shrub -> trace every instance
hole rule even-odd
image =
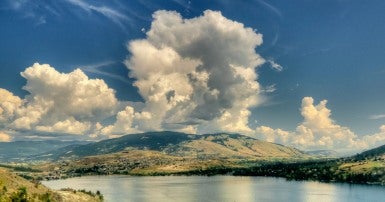
[[[10,198],[12,202],[27,202],[27,191],[26,187],[20,187],[17,192],[12,193],[11,198]]]

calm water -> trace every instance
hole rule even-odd
[[[309,182],[287,181],[281,178],[261,177],[245,177],[223,176],[206,177],[202,176],[183,176],[149,177],[116,176],[86,176],[88,177],[72,178],[63,180],[47,181],[41,182],[45,185],[51,188],[56,189],[66,188],[83,189],[94,191],[100,190],[107,201],[137,201],[141,202],[154,201],[179,201],[198,201],[211,201],[215,202],[220,201],[238,202],[259,201],[312,201],[317,202],[340,201],[358,202],[365,201],[385,201],[385,187],[377,186],[323,183],[313,182]]]

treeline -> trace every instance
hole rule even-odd
[[[73,192],[75,194],[78,192],[80,192],[88,195],[94,198],[98,198],[101,201],[105,200],[104,199],[104,197],[99,190],[95,191],[97,192],[95,193],[91,191],[87,191],[84,189],[80,190],[76,190],[71,188],[64,188],[60,190],[62,191]]]
[[[342,182],[364,184],[378,184],[385,185],[385,172],[384,168],[371,168],[365,171],[358,171],[350,168],[347,164],[364,165],[366,161],[361,161],[350,159],[324,159],[322,160],[314,160],[294,162],[278,162],[264,161],[240,163],[235,167],[231,167],[223,165],[214,165],[203,168],[198,168],[185,171],[167,172],[146,170],[145,172],[131,172],[131,169],[111,166],[99,165],[95,165],[91,167],[85,167],[67,170],[65,173],[67,177],[87,175],[103,175],[116,174],[139,175],[149,175],[153,176],[158,175],[207,175],[205,176],[220,175],[249,176],[261,176],[282,177],[291,180],[309,180],[325,182]],[[373,158],[370,162],[376,162]]]
[[[5,164],[0,164],[0,167],[11,169],[15,171],[24,172],[41,172],[40,170],[34,169],[30,167],[22,166],[20,166],[16,165],[16,166]]]
[[[385,174],[381,169],[377,172],[357,173],[339,169],[339,166],[345,162],[338,160],[319,160],[317,161],[309,161],[289,163],[275,162],[277,163],[258,163],[258,165],[244,168],[231,168],[220,166],[216,166],[205,169],[200,169],[177,173],[183,175],[205,175],[209,176],[214,175],[223,175],[246,176],[259,176],[282,177],[291,180],[309,180],[325,182],[342,182],[362,184],[378,184],[385,185]]]
[[[330,161],[311,161],[307,162],[287,163],[275,163],[248,168],[240,169],[235,170],[234,175],[251,176],[266,176],[283,177],[290,180],[311,180],[325,182],[343,182],[365,184],[385,184],[385,183],[382,179],[385,173],[381,172],[360,173],[350,172],[339,169],[339,167],[342,163],[341,161],[334,160]]]

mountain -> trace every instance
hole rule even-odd
[[[267,176],[284,177],[289,179],[302,180],[315,180],[327,182],[342,182],[368,184],[376,184],[385,185],[385,145],[361,153],[350,157],[337,158],[333,159],[327,159],[323,158],[317,159],[313,159],[309,161],[289,162],[290,163],[280,162],[276,162],[269,164],[258,166],[258,165],[251,169],[246,169],[239,173],[239,175],[248,175]]]
[[[353,158],[359,160],[375,158],[380,158],[385,159],[385,145],[383,145],[376,148],[368,150],[354,156]]]
[[[76,145],[89,143],[82,141],[65,141],[47,140],[44,141],[26,141],[4,142],[0,142],[0,162],[6,163],[7,162],[22,162],[26,160],[29,156],[43,153],[63,147],[71,145]]]
[[[371,149],[358,154],[351,157],[346,158],[342,160],[343,163],[339,165],[338,169],[343,172],[348,173],[359,174],[365,176],[365,179],[370,179],[371,181],[378,182],[383,185],[385,185],[385,145],[375,148]]]
[[[166,132],[150,132],[138,134],[132,134],[123,136],[119,138],[104,140],[99,142],[82,145],[72,145],[48,152],[41,155],[37,155],[32,158],[42,160],[74,159],[82,157],[108,154],[130,150],[145,150],[161,152],[168,155],[184,157],[207,158],[298,158],[307,155],[296,149],[277,144],[267,142],[255,139],[250,137],[237,134],[228,134],[224,133],[216,134],[194,135],[176,132],[164,131]]]
[[[243,167],[232,168],[232,174],[242,176],[266,176],[283,177],[292,180],[308,180],[326,182],[338,182],[349,183],[370,184],[385,185],[385,146],[381,146],[350,157],[332,158],[311,158],[294,161],[276,161],[256,162],[248,167],[247,166]],[[319,151],[322,153],[325,151]],[[314,153],[319,153],[318,151]]]
[[[167,131],[165,132],[152,132],[128,135],[85,145],[75,145],[67,146],[35,158],[53,161],[34,167],[44,172],[32,174],[32,177],[50,179],[89,175],[127,174],[132,175],[168,175],[172,174],[197,175],[231,174],[235,175],[268,176],[284,177],[289,179],[304,180],[315,180],[322,181],[377,184],[385,185],[385,156],[384,147],[379,147],[349,158],[318,158],[296,149],[255,139],[250,137],[237,134],[220,133],[216,134],[194,135]],[[334,154],[329,151],[316,151],[317,154]]]
[[[237,134],[220,133],[216,134],[194,135],[176,132],[164,131],[166,132],[150,132],[123,136],[119,138],[105,140],[98,142],[85,145],[73,145],[65,147],[40,155],[35,156],[30,159],[52,161],[36,168],[45,172],[42,177],[50,179],[69,177],[93,174],[104,174],[160,175],[169,174],[208,174],[233,172],[230,169],[242,167],[248,167],[262,161],[295,160],[310,158],[310,156],[296,149],[255,139],[250,137]]]

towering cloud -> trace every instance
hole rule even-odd
[[[331,117],[331,110],[326,107],[327,100],[324,100],[315,106],[313,98],[309,97],[302,98],[301,113],[304,119],[303,122],[298,125],[295,131],[285,131],[281,129],[273,129],[267,126],[263,126],[256,128],[257,137],[264,139],[268,141],[291,145],[297,147],[304,149],[362,149],[377,146],[385,143],[385,126],[381,126],[379,133],[364,136],[360,138],[348,128],[337,124],[335,122]]]
[[[143,120],[140,129],[145,130],[158,130],[165,129],[195,131],[211,131],[220,130],[242,132],[251,131],[248,125],[249,109],[257,105],[259,101],[258,94],[260,90],[255,69],[265,61],[255,52],[255,48],[262,43],[262,35],[256,33],[242,24],[225,18],[221,13],[208,10],[202,16],[191,19],[183,19],[177,12],[158,11],[153,14],[154,19],[146,39],[131,41],[128,46],[131,56],[126,62],[127,67],[131,70],[131,77],[136,79],[135,85],[145,101],[145,106],[141,111],[151,114],[151,119]]]
[[[297,128],[298,137],[294,142],[299,145],[311,145],[324,147],[331,148],[336,148],[340,147],[344,148],[348,147],[357,146],[357,136],[351,131],[346,127],[341,126],[337,124],[330,118],[331,112],[326,106],[327,101],[325,100],[321,101],[318,105],[313,105],[313,98],[309,97],[306,97],[302,99],[301,114],[304,118],[304,120]]]

